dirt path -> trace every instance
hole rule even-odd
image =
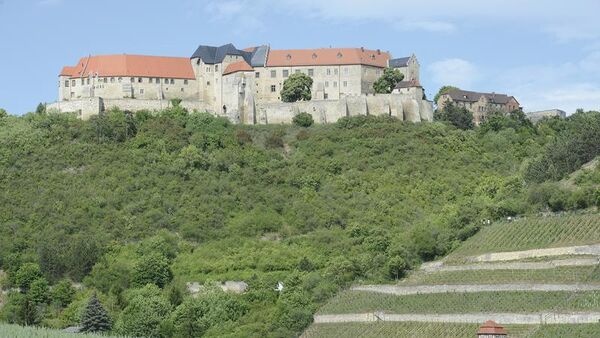
[[[429,294],[442,293],[465,293],[482,292],[505,291],[567,291],[571,292],[588,291],[595,291],[600,290],[600,285],[586,284],[484,284],[480,285],[428,285],[408,286],[386,285],[368,285],[352,287],[350,290],[357,291],[363,291],[399,295]]]
[[[460,314],[388,314],[381,312],[376,312],[372,313],[352,314],[314,315],[314,323],[370,322],[380,321],[399,322],[434,322],[457,323],[482,323],[489,319],[504,324],[571,324],[598,323],[600,320],[600,312],[582,312],[562,313],[546,312],[525,314],[517,313],[482,313]]]
[[[571,259],[555,260],[540,262],[526,262],[488,263],[464,265],[444,265],[442,261],[441,264],[422,264],[420,271],[428,273],[458,271],[481,270],[533,270],[550,269],[560,267],[585,266],[594,266],[600,264],[600,258],[575,258]]]

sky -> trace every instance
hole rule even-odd
[[[421,81],[429,97],[433,97],[442,85],[453,85],[468,90],[513,94],[526,111],[559,108],[571,113],[578,108],[600,110],[600,21],[596,17],[600,11],[600,0],[411,0],[153,0],[0,0],[0,106],[13,114],[22,114],[34,110],[39,102],[54,102],[58,97],[58,74],[63,66],[76,64],[82,56],[120,53],[171,56],[190,56],[199,44],[220,45],[231,42],[238,48],[267,44],[273,49],[339,47],[361,47],[390,51],[395,58],[416,54],[421,66]]]

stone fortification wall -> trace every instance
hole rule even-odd
[[[290,103],[274,102],[256,103],[254,117],[242,122],[246,123],[267,124],[283,124],[291,123],[294,116],[301,112],[306,112],[311,114],[316,123],[332,123],[343,117],[364,115],[383,116],[391,116],[406,121],[417,122],[433,120],[433,108],[431,102],[422,100],[417,100],[413,96],[400,94],[367,95],[343,97],[339,100],[320,100]]]
[[[210,105],[202,101],[182,101],[181,105],[190,111],[206,111],[230,118],[234,123],[255,124],[290,124],[297,113],[306,112],[311,114],[316,123],[333,123],[342,117],[363,115],[384,116],[391,116],[406,121],[416,122],[433,120],[433,107],[430,101],[417,100],[413,95],[397,94],[346,96],[338,100],[318,100],[292,103],[274,102],[256,102],[250,97],[241,98],[237,107],[228,108],[226,112],[214,112]],[[63,112],[77,112],[82,119],[87,119],[104,111],[116,107],[122,110],[134,111],[145,110],[159,110],[168,108],[172,104],[167,100],[113,99],[104,99],[96,97],[75,100],[58,102],[48,105],[48,109]]]

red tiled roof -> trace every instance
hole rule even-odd
[[[181,57],[171,57],[149,56],[120,54],[122,55],[111,55],[93,56],[81,58],[78,64],[73,67],[64,67],[60,75],[78,78],[98,75],[99,77],[114,76],[156,77],[163,78],[196,79],[189,58]]]
[[[271,50],[268,55],[267,66],[275,67],[280,66],[341,65],[356,65],[360,64],[373,66],[383,68],[388,66],[388,62],[390,55],[386,52],[375,50],[369,50],[361,48],[323,48],[321,49],[285,50]]]
[[[235,62],[228,65],[225,70],[224,69],[223,75],[225,75],[241,71],[253,71],[254,69],[244,60],[236,62]]]
[[[489,320],[488,320],[480,327],[478,332],[476,333],[479,335],[494,334],[503,335],[507,335],[507,331],[502,326],[497,324],[495,321]]]

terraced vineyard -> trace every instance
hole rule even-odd
[[[28,338],[78,338],[118,338],[115,336],[111,336],[91,334],[80,334],[66,333],[58,330],[54,330],[36,327],[24,327],[16,325],[0,324],[0,337],[15,338],[21,338],[19,337]]]
[[[477,234],[465,242],[453,253],[448,257],[448,261],[454,261],[465,257],[494,252],[526,250],[531,249],[561,247],[600,243],[600,214],[596,213],[575,215],[556,215],[544,217],[528,217],[509,222],[503,222],[484,228]]]
[[[313,326],[304,333],[303,338],[335,338],[344,337],[367,338],[394,337],[428,338],[433,337],[456,338],[473,338],[479,326],[478,324],[434,323],[396,322],[379,322],[375,323],[349,323],[321,324]],[[506,325],[505,327],[510,334],[510,338],[553,338],[576,337],[597,337],[600,330],[600,324],[579,324],[577,325],[542,325],[538,326],[524,325]]]
[[[600,337],[600,252],[600,214],[583,214],[525,218],[512,222],[503,222],[489,226],[467,241],[453,253],[440,261],[425,265],[394,285],[357,286],[340,293],[318,311],[313,325],[305,332],[304,337],[474,337],[480,322],[490,319],[496,320],[508,330],[510,337]],[[533,254],[525,250],[540,249]],[[547,248],[553,248],[549,255]]]

